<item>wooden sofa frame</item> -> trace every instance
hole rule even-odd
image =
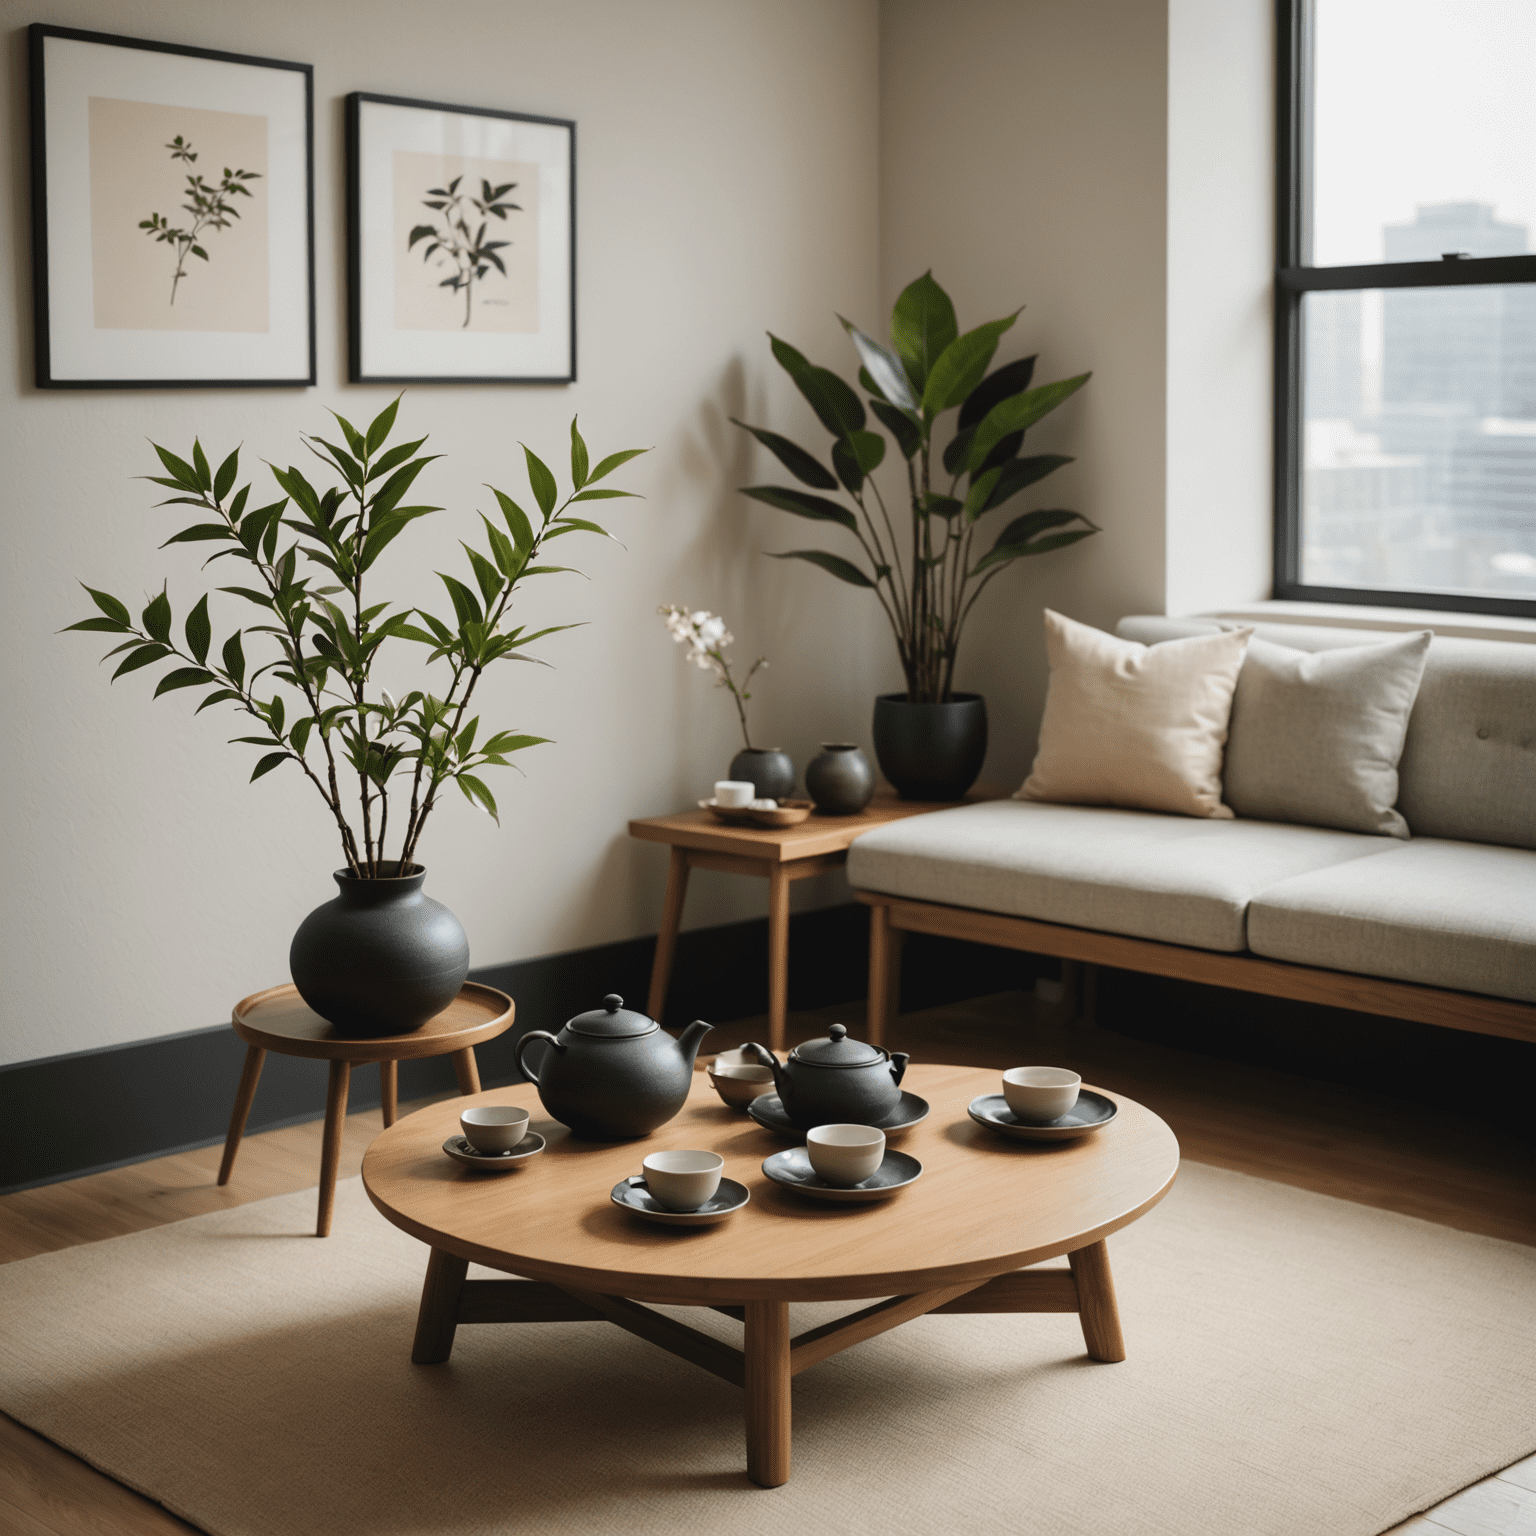
[[[896,1013],[901,938],[907,932],[931,934],[1058,957],[1070,991],[1081,991],[1093,965],[1101,965],[1536,1043],[1536,1004],[1303,966],[1242,953],[1217,952],[858,890],[857,899],[870,906],[868,1040],[878,1045],[884,1042],[888,1022]]]

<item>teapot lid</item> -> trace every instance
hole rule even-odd
[[[831,1025],[828,1037],[805,1042],[796,1047],[790,1054],[792,1060],[826,1067],[848,1067],[865,1065],[885,1059],[885,1052],[870,1044],[849,1039],[846,1027],[839,1023]]]
[[[566,1029],[584,1036],[613,1039],[637,1037],[651,1033],[659,1028],[658,1024],[647,1015],[623,1008],[623,998],[617,994],[608,994],[604,999],[602,1008],[580,1014],[568,1021]]]

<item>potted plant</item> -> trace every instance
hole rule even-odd
[[[735,422],[756,437],[804,487],[750,486],[742,494],[810,520],[840,525],[855,537],[864,562],[819,549],[796,549],[773,557],[808,561],[846,583],[873,591],[893,631],[907,690],[877,698],[873,734],[880,765],[901,796],[912,799],[957,799],[979,775],[986,748],[985,700],[952,688],[963,627],[983,590],[1013,562],[1074,543],[1099,530],[1081,514],[1065,510],[1032,510],[1015,517],[983,548],[979,521],[1071,460],[1060,454],[1023,455],[1025,432],[1087,383],[1089,373],[1033,387],[1034,356],[988,371],[1000,339],[1019,312],[960,334],[952,302],[928,272],[904,289],[893,309],[889,347],[843,320],[861,363],[858,376],[872,413],[894,441],[906,469],[906,515],[889,510],[874,473],[886,457],[886,437],[870,428],[864,404],[849,383],[774,336],[771,350],[832,437],[830,464],[776,432]],[[956,410],[952,434],[941,450],[934,441],[939,419]],[[854,507],[816,492],[842,492]]]
[[[426,438],[390,446],[398,398],[362,432],[336,415],[344,446],[316,436],[303,441],[342,482],[320,491],[297,467],[270,467],[280,498],[254,507],[250,483],[240,486],[239,448],[214,467],[197,440],[185,459],[155,444],[164,474],[143,477],[173,493],[163,504],[195,507],[200,517],[165,542],[217,544],[210,560],[235,559],[241,584],[219,588],[255,607],[257,620],[215,645],[207,592],[187,611],[179,640],[165,587],[135,620],[119,598],[87,586],[99,613],[67,628],[122,636],[114,679],[165,662],[154,697],[187,687],[208,689],[197,710],[224,705],[244,716],[252,733],[232,739],[261,749],[251,781],[282,768],[302,773],[323,801],[340,842],[344,865],[334,876],[341,895],[306,918],[290,948],[292,977],[306,1003],[340,1029],[374,1035],[407,1033],[437,1014],[457,993],[468,970],[468,944],[453,914],[421,893],[426,872],[416,859],[419,842],[442,796],[455,786],[468,802],[497,819],[497,803],[481,775],[547,738],[509,730],[483,730],[471,707],[480,678],[492,664],[531,659],[526,648],[566,624],[531,631],[510,621],[512,596],[525,582],[569,568],[543,563],[545,547],[555,537],[606,530],[571,511],[573,504],[634,494],[597,484],[643,449],[614,453],[593,467],[574,418],[571,427],[571,493],[561,501],[553,472],[524,446],[534,514],[492,486],[504,528],[483,516],[485,548],[466,545],[467,580],[440,572],[452,617],[376,601],[367,584],[381,555],[411,522],[443,509],[403,503],[421,471],[437,456],[420,454]],[[446,686],[415,689],[397,699],[372,681],[379,656],[396,641],[423,647]]]

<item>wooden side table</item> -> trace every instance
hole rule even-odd
[[[449,1007],[420,1028],[405,1035],[370,1038],[339,1035],[331,1024],[306,1006],[291,983],[271,988],[244,999],[233,1007],[232,1026],[248,1048],[236,1096],[217,1184],[229,1181],[267,1052],[329,1061],[329,1074],[316,1235],[327,1236],[331,1226],[336,1178],[352,1065],[376,1062],[380,1067],[382,1117],[386,1129],[396,1120],[398,1061],[451,1054],[461,1095],[479,1093],[480,1083],[473,1047],[506,1031],[514,1020],[515,1004],[505,993],[477,983],[466,983]]]
[[[798,825],[777,830],[726,825],[703,810],[630,821],[628,830],[632,838],[670,844],[670,860],[663,915],[653,965],[647,1012],[660,1020],[669,983],[690,872],[697,867],[769,880],[769,1043],[776,1052],[785,1046],[787,1000],[789,884],[845,864],[849,846],[862,833],[889,822],[949,807],[944,804],[901,801],[893,792],[878,794],[864,812],[854,816],[812,816]]]

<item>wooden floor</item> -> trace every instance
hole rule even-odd
[[[891,1044],[920,1058],[1003,1068],[1032,1060],[1070,1066],[1097,1084],[1126,1093],[1154,1108],[1174,1128],[1186,1157],[1473,1232],[1536,1245],[1536,1166],[1529,1132],[1470,1119],[1427,1122],[1423,1109],[1246,1065],[1223,1062],[1097,1030],[1065,1027],[1027,997],[1010,994],[903,1017]],[[211,1147],[0,1198],[0,1263],[110,1237],[315,1185],[320,1155],[320,1124],[316,1122],[250,1136],[243,1145],[232,1183],[221,1189],[215,1182],[221,1148]],[[20,1536],[149,1536],[194,1529],[0,1414],[0,1530]],[[1531,1457],[1396,1528],[1392,1536],[1536,1536],[1536,1457]],[[354,1175],[380,1123],[376,1110],[348,1116],[339,1176]],[[791,1017],[791,1039],[818,1034],[839,1017],[858,1033],[861,1009],[848,1007]],[[751,1020],[718,1029],[707,1044],[714,1051],[763,1035],[764,1020]]]

